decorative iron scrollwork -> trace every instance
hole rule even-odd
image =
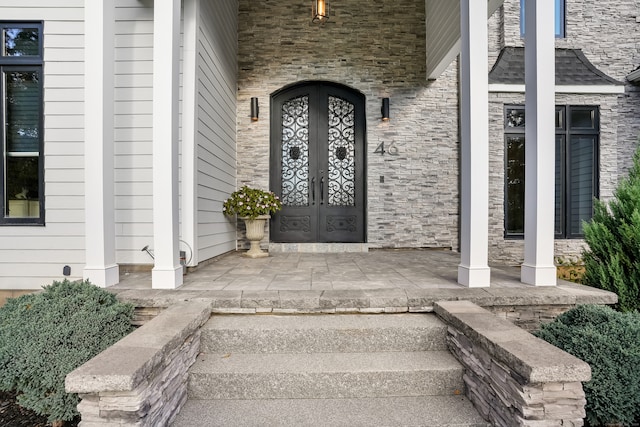
[[[355,105],[339,97],[329,96],[328,104],[329,108],[328,115],[328,154],[329,158],[328,173],[328,205],[333,206],[355,206],[355,200]]]
[[[280,216],[280,231],[283,232],[299,231],[309,233],[311,228],[311,221],[310,216]]]
[[[352,215],[350,216],[336,216],[328,215],[327,218],[327,222],[326,227],[328,232],[344,231],[353,232],[357,232],[357,216]]]
[[[309,96],[301,96],[286,101],[282,107],[282,139],[281,146],[282,162],[281,166],[282,182],[281,200],[284,206],[309,206]]]

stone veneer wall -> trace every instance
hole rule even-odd
[[[78,406],[82,419],[80,426],[147,426],[152,427],[169,425],[187,400],[187,372],[195,361],[200,348],[200,328],[209,318],[211,311],[210,304],[205,302],[180,302],[171,306],[141,327],[72,372],[65,379],[66,392],[79,394],[82,399]]]
[[[556,39],[556,48],[580,48],[597,69],[620,81],[626,82],[626,76],[640,65],[640,52],[637,42],[640,38],[640,11],[636,0],[604,0],[596,2],[585,0],[566,0],[566,38]],[[639,141],[640,131],[640,87],[627,83],[624,95],[620,96],[616,107],[618,116],[617,127],[617,173],[624,174],[631,165],[632,155]],[[519,34],[519,0],[504,0],[504,20],[505,46],[524,46]]]
[[[310,24],[311,3],[285,0],[262,2],[241,0],[239,8],[239,62],[237,132],[238,186],[247,183],[265,188],[269,186],[269,166],[270,94],[287,85],[306,80],[327,80],[342,83],[361,91],[366,96],[367,146],[367,201],[368,242],[371,247],[458,247],[458,140],[457,62],[453,63],[438,81],[428,82],[426,78],[425,2],[412,0],[374,3],[351,0],[331,1],[331,19],[325,26]],[[381,142],[398,147],[398,156],[373,154]],[[391,121],[381,122],[380,110],[383,97],[390,97]],[[253,123],[249,116],[251,97],[259,97],[260,119]]]
[[[583,426],[586,401],[581,382],[589,381],[592,373],[588,364],[516,327],[505,320],[496,317],[482,308],[466,301],[437,302],[434,310],[448,326],[448,348],[465,368],[464,378],[467,395],[482,416],[496,426],[517,426],[540,427],[565,426]]]
[[[289,84],[306,80],[328,80],[340,82],[363,92],[367,98],[367,230],[369,247],[449,247],[458,250],[459,199],[458,65],[456,60],[437,81],[427,82],[425,72],[425,13],[423,1],[404,0],[377,4],[348,0],[332,2],[331,19],[323,28],[310,23],[310,5],[306,3],[293,4],[285,0],[262,2],[241,0],[239,8],[238,151],[238,187],[245,183],[267,188],[269,184],[269,102],[271,93]],[[556,40],[557,47],[581,48],[596,67],[620,81],[640,63],[640,55],[634,41],[640,39],[639,13],[634,0],[592,2],[585,0],[567,0],[567,38]],[[640,88],[627,83],[625,95],[558,95],[557,104],[588,104],[601,106],[600,195],[604,198],[610,197],[620,176],[629,168],[640,130]],[[524,94],[491,94],[490,99],[490,261],[517,263],[523,260],[523,240],[504,240],[504,164],[503,103],[523,104]],[[519,30],[519,0],[507,0],[489,20],[489,69],[503,46],[523,46]],[[565,261],[579,258],[584,242],[575,240],[556,240],[556,255]],[[391,122],[380,122],[380,107],[383,96],[391,99]],[[380,142],[396,144],[399,156],[373,154]],[[250,97],[260,98],[260,121],[252,122],[249,116]]]
[[[640,65],[640,52],[635,42],[640,36],[640,13],[634,0],[592,2],[585,0],[566,0],[566,38],[556,39],[556,48],[581,48],[586,56],[599,70],[620,81],[625,82],[625,76]],[[630,167],[632,155],[638,143],[640,132],[640,88],[627,83],[624,94],[619,95],[579,94],[556,94],[556,105],[600,105],[601,124],[600,145],[599,196],[605,200],[611,198],[619,180]],[[524,241],[504,239],[504,165],[503,104],[524,104],[524,94],[490,93],[490,223],[489,227],[490,257],[492,261],[517,263],[523,259]],[[490,67],[494,62],[503,46],[523,46],[523,40],[520,36],[519,9],[521,0],[505,0],[503,6],[489,19],[490,37]],[[563,261],[578,261],[585,243],[582,239],[568,239],[555,241],[555,254]],[[501,34],[502,38],[490,36],[494,33]]]
[[[498,318],[504,319],[529,332],[534,332],[540,329],[542,324],[550,323],[562,314],[577,306],[576,304],[540,304],[536,305],[495,305],[482,307],[494,314]]]

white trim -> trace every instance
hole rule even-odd
[[[182,268],[179,262],[179,243],[178,150],[179,125],[178,121],[179,105],[179,66],[181,0],[170,0],[154,8],[153,91],[153,203],[154,267],[152,271],[152,288],[167,289],[174,289],[183,284]]]
[[[591,86],[587,85],[555,85],[555,93],[587,94],[621,94],[625,93],[625,87],[621,85],[595,85]],[[525,93],[525,85],[511,84],[489,84],[489,92],[496,93]]]
[[[526,32],[525,37],[525,111],[527,122],[525,133],[525,159],[525,221],[524,262],[521,268],[521,279],[523,283],[539,286],[551,286],[556,284],[554,260],[555,190],[555,175],[549,172],[549,166],[555,165],[555,95],[554,91],[555,71],[555,51],[554,0],[526,0],[525,5]]]
[[[85,110],[84,121],[85,133],[84,156],[85,174],[85,264],[83,276],[97,286],[106,287],[119,283],[119,268],[116,263],[115,246],[114,181],[114,43],[115,9],[113,3],[108,1],[90,1],[85,4]]]
[[[458,269],[458,283],[468,287],[488,287],[490,283],[490,270],[488,263],[489,167],[488,94],[488,28],[484,14],[486,5],[475,0],[460,0],[461,30],[460,81],[461,161],[460,176],[461,186],[460,250],[461,260]]]
[[[183,9],[183,69],[182,74],[183,78],[182,121],[182,165],[181,224],[181,237],[190,247],[192,251],[189,267],[197,265],[199,258],[197,253],[198,247],[197,238],[197,162],[196,158],[197,84],[197,39],[200,26],[200,0],[184,0]]]
[[[627,75],[627,80],[631,82],[636,82],[640,80],[640,69],[638,69],[631,72],[631,73]]]

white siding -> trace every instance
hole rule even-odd
[[[153,250],[152,179],[152,123],[153,105],[152,94],[153,72],[153,4],[136,0],[116,0],[115,47],[115,206],[117,262],[123,264],[152,264],[152,259],[140,249],[148,244]],[[202,0],[200,4],[200,27],[197,37],[196,151],[197,161],[197,206],[198,262],[235,248],[235,226],[222,215],[222,202],[235,188],[235,99],[237,67],[237,2]]]
[[[460,52],[460,39],[461,35],[460,26],[460,4],[459,0],[425,0],[426,17],[427,75],[429,79],[436,79],[450,65]],[[489,18],[502,4],[504,0],[487,0]]]
[[[200,4],[201,25],[198,36],[197,57],[197,133],[196,137],[197,173],[197,225],[199,262],[236,248],[236,222],[232,222],[222,214],[222,203],[236,187],[236,119],[237,57],[237,26],[238,6],[236,0],[202,0]]]
[[[115,190],[116,262],[127,264],[152,264],[152,259],[141,249],[148,244],[153,249],[152,198],[152,135],[153,29],[153,3],[134,0],[116,0],[115,25],[115,157]]]
[[[440,64],[459,43],[460,37],[460,2],[448,0],[426,0],[426,15],[427,19],[426,23],[427,65],[427,76],[431,76]],[[457,55],[459,48],[454,54]]]
[[[81,278],[84,265],[84,193],[83,174],[84,166],[83,153],[84,134],[83,130],[84,54],[83,0],[17,0],[0,2],[0,18],[4,20],[40,20],[44,22],[44,116],[45,192],[45,226],[0,226],[0,289],[36,289],[53,281],[63,279],[63,266],[70,265],[72,279]]]

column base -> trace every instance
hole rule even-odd
[[[119,266],[117,264],[103,267],[86,267],[83,271],[83,278],[90,281],[93,284],[102,288],[110,287],[119,283]]]
[[[491,271],[489,267],[470,267],[459,265],[458,268],[458,283],[469,288],[490,287],[490,281]]]
[[[537,266],[522,264],[521,267],[521,283],[537,286],[557,286],[557,270],[555,266]]]
[[[183,283],[183,266],[178,267],[169,269],[152,268],[152,289],[176,289],[180,287]]]

